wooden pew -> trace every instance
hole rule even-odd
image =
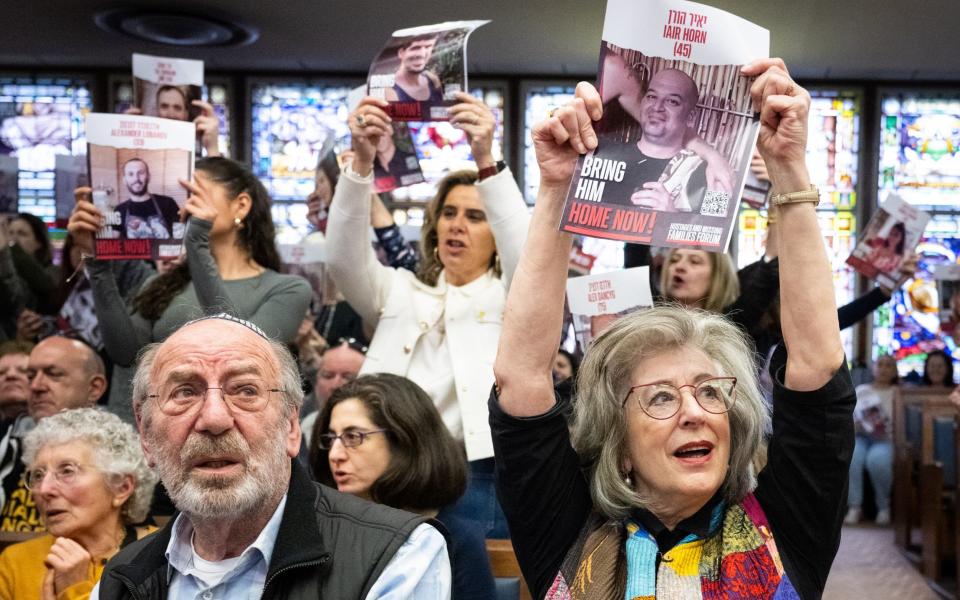
[[[494,579],[517,579],[519,584],[519,591],[518,600],[531,600],[531,595],[523,578],[515,555],[512,543],[509,539],[486,539],[486,545],[487,553],[489,558]]]
[[[900,386],[894,393],[893,419],[894,473],[892,496],[892,506],[895,543],[906,551],[913,548],[913,530],[921,526],[921,465],[933,463],[933,419],[942,416],[952,416],[955,412],[947,397],[952,389],[943,387],[926,387]]]
[[[955,408],[950,415],[936,415],[941,406],[926,409],[925,414],[931,414],[931,434],[929,441],[933,447],[933,459],[921,465],[920,483],[921,528],[922,540],[921,559],[922,573],[934,581],[940,581],[942,562],[950,556],[956,560],[957,536],[956,524],[957,506],[957,459],[960,448],[960,438],[957,434]]]

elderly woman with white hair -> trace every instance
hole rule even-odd
[[[146,519],[157,478],[146,464],[136,431],[115,415],[98,409],[82,408],[57,413],[42,420],[25,436],[23,458],[26,468],[24,476],[48,532],[42,537],[10,546],[0,554],[0,599],[74,600],[88,597],[101,575],[105,564],[119,549],[150,532],[152,528],[134,526]]]
[[[784,346],[775,354],[770,371],[775,382],[768,463],[755,475],[751,461],[771,421],[758,387],[751,346],[740,330],[722,316],[679,306],[662,306],[622,318],[596,339],[579,370],[572,437],[564,417],[564,402],[556,400],[550,373],[563,317],[564,283],[571,239],[557,228],[576,157],[597,145],[592,125],[603,113],[599,96],[590,84],[580,83],[575,100],[535,127],[533,140],[541,172],[541,185],[524,253],[510,289],[495,370],[497,386],[489,404],[496,455],[498,491],[523,573],[536,598],[820,598],[839,541],[853,441],[852,411],[856,401],[840,342],[832,279],[814,208],[817,197],[804,163],[809,95],[791,79],[780,59],[762,59],[742,68],[743,76],[758,76],[750,90],[760,114],[759,148],[768,164],[783,225],[780,244]]]

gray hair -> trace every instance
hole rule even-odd
[[[91,449],[95,466],[104,473],[107,484],[112,485],[118,476],[131,475],[134,481],[134,491],[121,508],[121,516],[125,524],[141,523],[147,516],[158,476],[147,466],[139,441],[139,437],[133,427],[112,413],[97,408],[78,408],[57,413],[43,419],[24,437],[22,460],[28,468],[34,463],[40,450],[51,445],[60,445],[78,441],[86,443]]]
[[[752,459],[769,427],[770,413],[758,386],[752,344],[739,328],[717,314],[670,305],[636,312],[620,319],[595,340],[579,369],[572,441],[575,449],[587,466],[588,479],[595,508],[609,518],[620,518],[627,515],[633,507],[647,508],[649,500],[642,491],[635,490],[624,481],[622,470],[623,459],[627,454],[627,428],[623,400],[632,384],[632,377],[638,362],[666,351],[689,345],[700,349],[716,364],[721,374],[736,377],[737,382],[734,405],[728,414],[731,433],[731,451],[729,467],[722,487],[724,499],[732,503],[741,501],[757,485]]]
[[[282,389],[282,415],[284,419],[288,418],[295,409],[300,410],[304,397],[301,378],[296,360],[286,345],[268,338],[261,333],[260,335],[266,340],[279,364],[279,384]],[[163,343],[155,343],[147,346],[140,352],[136,370],[132,380],[132,398],[134,414],[140,417],[148,416],[143,411],[147,399],[155,391],[153,387],[152,372],[157,353]],[[213,317],[206,317],[198,320],[205,320]],[[235,322],[231,319],[224,319]]]

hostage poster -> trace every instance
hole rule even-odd
[[[653,307],[653,301],[649,277],[649,267],[645,266],[604,273],[568,278],[566,289],[569,307],[574,319],[574,329],[581,348],[588,349],[593,340],[615,320],[620,317],[640,309]]]
[[[86,118],[88,170],[94,203],[103,215],[103,225],[95,240],[95,254],[98,259],[170,259],[180,257],[185,225],[180,219],[180,212],[189,194],[179,183],[179,179],[190,180],[193,172],[195,129],[194,123],[145,116],[90,113]]]
[[[200,110],[193,105],[193,101],[201,99],[204,76],[204,61],[133,54],[132,63],[134,90],[134,105],[145,115],[184,121],[191,121],[200,114]]]
[[[374,190],[378,193],[383,193],[425,181],[420,165],[414,140],[407,124],[402,122],[392,122],[387,124],[389,136],[381,136],[377,145],[374,163]],[[351,111],[355,110],[366,92],[365,85],[352,90],[348,96],[348,104]]]
[[[891,193],[886,198],[868,224],[847,262],[859,272],[891,290],[898,288],[908,278],[902,268],[903,262],[914,250],[919,243],[930,217],[929,213],[924,212],[905,202],[900,196]]]
[[[608,0],[599,63],[598,88],[604,104],[603,118],[594,125],[599,137],[598,149],[579,158],[566,200],[561,229],[576,234],[658,246],[697,248],[721,253],[727,248],[759,129],[759,115],[753,111],[749,90],[753,80],[740,74],[741,65],[769,55],[769,31],[716,8],[682,0]]]
[[[395,31],[372,63],[368,75],[368,94],[389,101],[388,113],[396,121],[425,121],[448,120],[447,109],[456,102],[453,94],[467,90],[467,39],[476,28],[490,22],[481,20],[440,23]]]

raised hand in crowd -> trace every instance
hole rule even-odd
[[[37,339],[42,330],[44,321],[42,316],[30,309],[24,308],[17,317],[16,324],[16,338],[23,341],[33,341]]]
[[[183,179],[178,180],[181,186],[185,188],[190,194],[181,210],[181,216],[182,220],[192,217],[212,223],[216,220],[219,211],[214,199],[215,190],[213,186],[206,184],[201,178],[195,177],[191,182]]]
[[[492,152],[496,122],[496,118],[488,106],[479,99],[466,92],[459,92],[455,95],[459,103],[450,107],[449,112],[451,124],[466,133],[474,160],[478,170],[493,166],[495,162]]]
[[[194,120],[198,137],[202,146],[205,150],[208,157],[221,156],[219,148],[219,121],[212,104],[201,100],[193,100],[192,105],[200,109],[200,113]]]
[[[365,176],[372,172],[376,152],[381,136],[390,135],[390,124],[392,120],[386,112],[387,102],[367,95],[361,101],[355,110],[348,116],[348,123],[351,133],[351,144],[354,155],[351,163],[353,171],[359,175]]]
[[[79,249],[82,255],[93,255],[95,248],[94,239],[96,234],[102,226],[103,216],[101,212],[92,201],[92,187],[79,187],[74,190],[75,198],[75,205],[68,222],[68,230],[73,239],[75,247]]]

